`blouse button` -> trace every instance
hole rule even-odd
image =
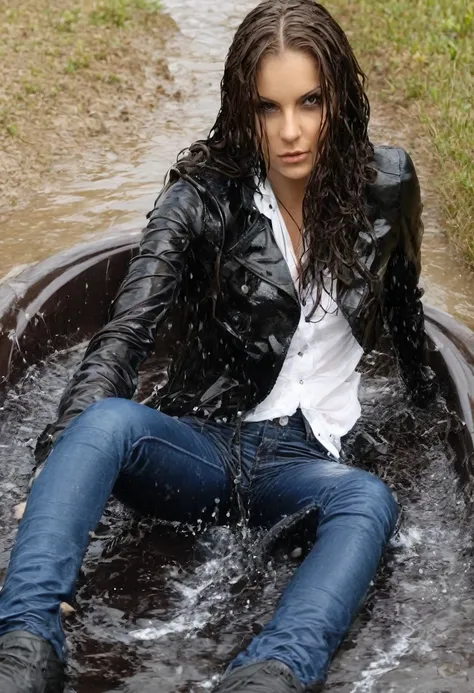
[[[301,378],[301,380],[299,380],[299,384],[302,385],[304,384],[304,382]]]

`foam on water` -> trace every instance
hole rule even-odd
[[[216,555],[193,569],[184,571],[176,566],[168,568],[165,580],[168,588],[174,591],[179,605],[179,611],[165,624],[155,625],[151,619],[145,627],[131,631],[130,636],[137,640],[158,640],[166,635],[180,633],[186,638],[195,637],[198,631],[210,623],[222,609],[227,609],[233,586],[242,579],[246,568],[244,558],[243,547],[238,541],[236,534],[227,527],[215,528],[204,537],[200,538],[197,543],[197,550]]]

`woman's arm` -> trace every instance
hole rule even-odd
[[[42,462],[49,453],[52,444],[69,423],[92,403],[107,397],[131,398],[136,390],[139,367],[154,347],[156,330],[164,321],[168,310],[177,297],[188,258],[188,250],[191,237],[201,231],[202,205],[201,198],[194,187],[186,181],[180,180],[174,184],[159,197],[152,212],[148,215],[149,221],[139,248],[139,253],[131,262],[124,280],[111,306],[110,321],[91,339],[83,360],[63,393],[59,406],[57,421],[47,427],[38,440],[35,453],[37,463]]]
[[[423,293],[418,285],[421,267],[421,245],[423,233],[423,224],[421,219],[422,207],[419,183],[412,160],[404,150],[399,150],[400,160],[400,235],[399,242],[389,262],[385,277],[384,297],[385,317],[398,359],[402,377],[409,390],[414,401],[421,406],[425,405],[435,397],[438,389],[434,373],[427,365],[427,346],[424,325],[424,314],[421,299]]]

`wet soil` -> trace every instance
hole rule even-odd
[[[240,529],[215,528],[201,535],[133,518],[119,503],[111,502],[93,541],[83,569],[74,614],[66,623],[71,650],[71,691],[93,693],[208,692],[224,667],[269,617],[283,586],[287,583],[298,561],[290,557],[294,548],[305,544],[307,535],[292,536],[259,564],[250,559],[258,553],[258,537],[243,539]],[[339,693],[472,693],[474,685],[472,522],[453,469],[452,453],[444,442],[448,419],[441,405],[426,413],[408,408],[393,371],[383,368],[362,381],[363,418],[359,424],[387,441],[384,455],[369,465],[394,485],[405,510],[403,524],[367,604],[333,663],[327,689]],[[1,220],[0,275],[19,271],[21,264],[34,262],[76,242],[140,226],[178,150],[207,131],[218,108],[221,64],[231,33],[251,2],[200,3],[199,15],[192,0],[169,0],[167,5],[182,34],[169,48],[168,63],[174,82],[184,96],[182,101],[162,100],[157,128],[149,139],[139,142],[127,161],[106,152],[86,160],[81,172],[65,167],[60,190],[56,184],[46,185],[20,213],[11,212]],[[65,382],[81,356],[81,349],[58,354],[41,367],[31,369],[22,383],[8,395],[0,413],[0,570],[5,570],[16,529],[13,506],[24,499],[33,462],[32,450],[36,436],[52,418]],[[446,247],[429,186],[429,168],[421,150],[415,157],[423,183],[426,214],[424,277],[429,301],[473,324],[474,285]],[[412,151],[417,146],[401,114],[387,113],[375,103],[372,128],[374,141],[398,143]],[[347,451],[354,451],[354,437],[347,444]]]
[[[159,10],[154,0],[17,0],[14,4],[0,0],[0,195],[2,215],[25,206],[46,183],[57,191],[62,187],[65,168],[69,179],[74,179],[76,173],[93,164],[97,156],[126,162],[140,140],[149,136],[156,125],[156,112],[162,98],[180,99],[181,95],[175,87],[166,59],[166,41],[176,32],[176,25],[169,15]]]

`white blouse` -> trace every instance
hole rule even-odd
[[[338,459],[341,445],[340,440],[355,424],[361,413],[358,391],[360,375],[356,370],[363,351],[353,335],[348,322],[329,293],[331,289],[331,282],[328,276],[327,291],[323,291],[321,302],[310,322],[306,321],[314,305],[314,295],[306,295],[301,304],[301,314],[299,324],[291,342],[285,361],[274,386],[267,398],[245,417],[245,421],[252,422],[291,416],[300,407],[315,436],[332,455]],[[267,180],[255,195],[255,203],[258,209],[270,219],[276,241],[288,265],[299,294],[297,260],[291,239],[270,184]]]

